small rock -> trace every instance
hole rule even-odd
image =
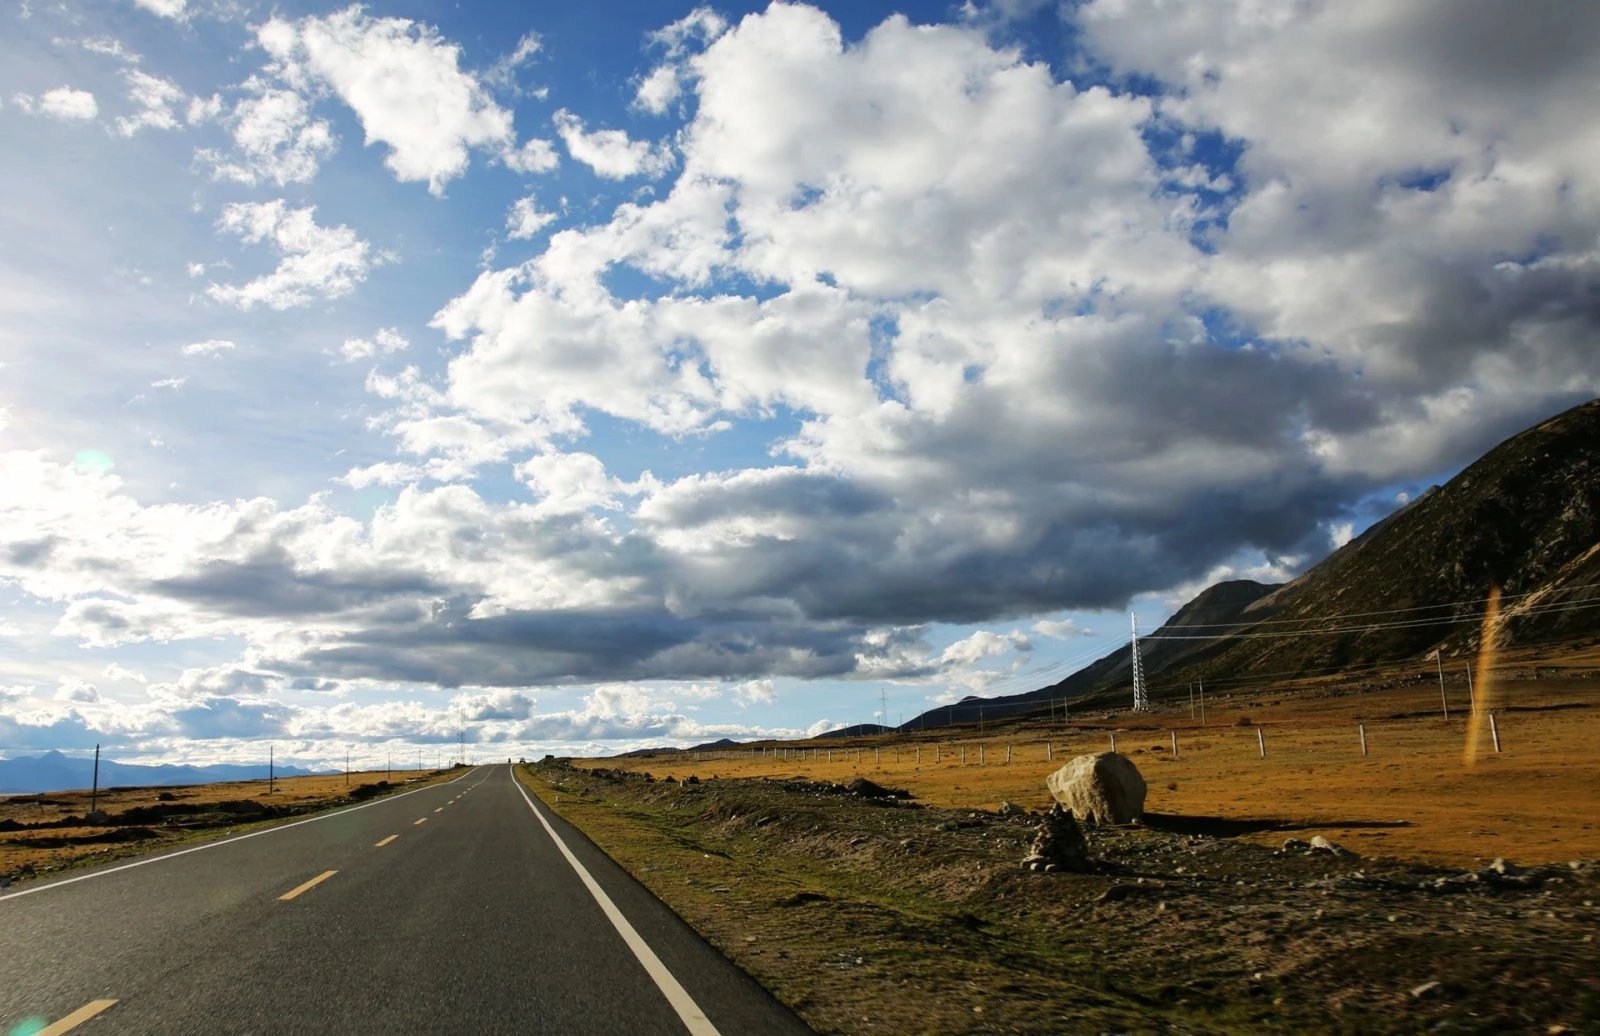
[[[1488,870],[1504,876],[1515,876],[1523,873],[1523,870],[1512,862],[1504,858],[1497,858],[1489,865]]]
[[[1026,814],[1026,810],[1019,806],[1008,801],[1002,801],[997,811],[1001,816],[1022,816]]]
[[[1323,836],[1317,835],[1311,839],[1310,845],[1312,849],[1329,853],[1337,857],[1354,859],[1359,858],[1358,854],[1330,841]]]
[[[1307,850],[1311,848],[1310,844],[1298,838],[1291,837],[1284,840],[1282,847],[1283,851]]]
[[[1437,981],[1430,981],[1412,988],[1410,991],[1410,996],[1417,999],[1429,998],[1436,995],[1441,989],[1441,983]]]

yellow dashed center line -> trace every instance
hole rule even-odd
[[[329,870],[308,881],[278,898],[283,901],[292,900],[312,888],[336,874],[337,870]]]
[[[434,812],[437,813],[442,812],[444,807],[438,807],[440,808],[436,808]]]
[[[392,835],[383,839],[374,845],[377,847],[383,847],[391,843],[397,839],[399,835]]]
[[[59,1036],[70,1031],[95,1016],[115,1005],[119,1001],[112,999],[100,999],[89,1003],[56,1022],[36,1031],[36,1036]]]
[[[426,818],[421,818],[415,821],[414,826],[420,825],[426,822]]]

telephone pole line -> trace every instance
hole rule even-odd
[[[1130,644],[1131,659],[1133,675],[1133,711],[1146,711],[1149,707],[1149,702],[1139,645],[1139,634],[1136,614],[1130,612],[1132,634]]]

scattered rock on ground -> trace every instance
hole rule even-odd
[[[863,777],[857,777],[846,786],[848,792],[857,796],[870,799],[905,799],[910,798],[910,793],[902,789],[885,788]]]
[[[1002,801],[997,811],[1001,816],[1020,816],[1025,815],[1027,811],[1023,808],[1009,801]]]
[[[1147,788],[1146,783],[1133,762],[1125,756],[1115,752],[1102,752],[1077,756],[1046,779],[1047,786],[1055,799],[1073,813],[1078,820],[1099,823],[1126,824],[1142,815]]]

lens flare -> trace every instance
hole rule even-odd
[[[72,463],[77,469],[89,474],[101,475],[110,473],[115,466],[110,455],[102,450],[94,449],[87,449],[76,452]]]
[[[1491,586],[1484,617],[1474,679],[1474,707],[1469,719],[1463,762],[1469,766],[1474,764],[1488,714],[1492,706],[1493,674],[1498,630],[1500,590],[1497,586]]]

